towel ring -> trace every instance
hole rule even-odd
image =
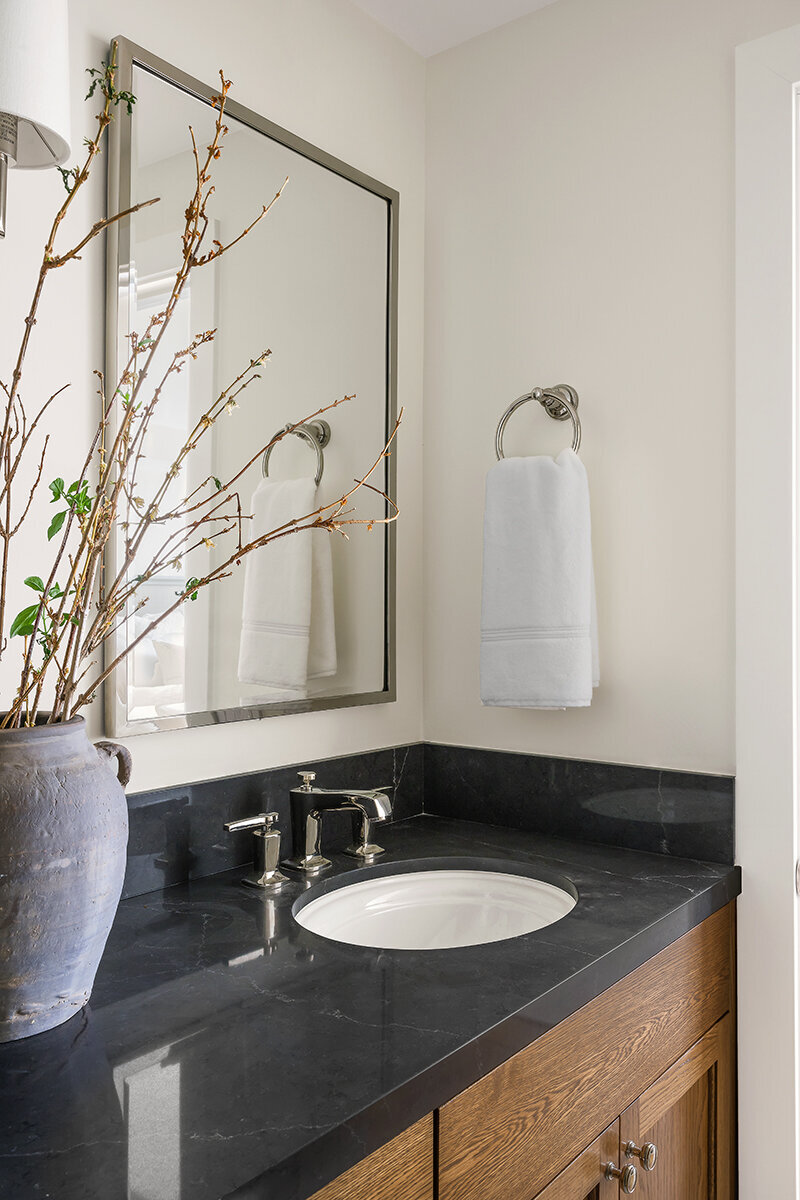
[[[272,451],[281,432],[292,433],[304,440],[315,450],[317,457],[317,467],[315,477],[315,485],[320,485],[324,469],[324,463],[323,448],[329,443],[331,435],[330,425],[325,420],[317,420],[294,426],[289,424],[276,434],[264,454],[262,462],[262,473],[264,478],[268,478],[269,461]]]
[[[581,443],[581,425],[577,410],[579,399],[577,391],[569,385],[562,384],[547,388],[536,387],[513,402],[506,410],[498,423],[495,442],[497,460],[504,458],[503,439],[505,428],[511,416],[519,407],[532,400],[538,401],[552,419],[560,421],[571,419],[574,429],[572,451],[577,452]]]

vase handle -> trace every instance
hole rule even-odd
[[[127,748],[117,743],[110,741],[100,741],[95,744],[95,749],[109,759],[116,757],[117,761],[117,778],[124,789],[130,780],[132,772],[132,757]]]

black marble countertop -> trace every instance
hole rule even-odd
[[[571,914],[542,931],[485,946],[424,952],[373,950],[334,943],[300,928],[290,911],[303,887],[299,882],[271,903],[240,885],[241,869],[122,902],[88,1008],[59,1029],[0,1048],[0,1194],[6,1200],[219,1200],[224,1197],[302,1200],[432,1109],[443,1103],[731,900],[740,890],[739,871],[734,868],[424,816],[382,830],[387,862],[441,856],[511,859],[572,881],[580,898]],[[336,856],[334,872],[358,869],[352,861]]]

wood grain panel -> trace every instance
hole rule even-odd
[[[431,1113],[313,1195],[309,1200],[432,1200],[434,1192],[433,1120]]]
[[[636,1136],[631,1125],[625,1128],[637,1145],[650,1140],[658,1147],[659,1153],[655,1169],[648,1173],[641,1170],[636,1194],[649,1200],[673,1200],[676,1196],[684,1200],[711,1200],[714,1196],[713,1181],[715,1176],[713,1167],[714,1149],[712,1138],[714,1100],[712,1079],[705,1073],[677,1097],[659,1119]]]
[[[728,905],[440,1109],[440,1200],[503,1200],[535,1196],[575,1155],[624,1110],[731,1007],[730,948],[732,905]]]
[[[604,1172],[605,1164],[612,1161],[618,1166],[619,1124],[618,1120],[611,1125],[540,1193],[534,1200],[618,1200],[619,1186],[616,1180],[606,1180]]]
[[[623,1113],[620,1122],[621,1147],[630,1139],[639,1145],[650,1140],[658,1147],[658,1159],[654,1170],[649,1173],[640,1172],[638,1195],[644,1200],[732,1200],[734,1175],[732,1132],[734,1125],[733,1058],[733,1020],[729,1013],[721,1020]]]

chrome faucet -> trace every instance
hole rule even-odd
[[[385,850],[371,841],[373,825],[388,819],[392,812],[392,804],[384,789],[326,789],[312,786],[316,776],[314,772],[299,772],[302,784],[290,790],[291,817],[293,856],[282,863],[283,867],[300,871],[307,875],[315,875],[332,864],[321,853],[322,816],[327,811],[351,811],[354,819],[354,843],[344,851],[364,863],[370,863]]]
[[[276,811],[224,823],[224,828],[230,832],[248,829],[252,830],[254,835],[253,858],[253,871],[242,879],[242,883],[250,887],[257,888],[267,893],[279,893],[290,880],[278,869],[281,835],[277,825],[279,817]]]

